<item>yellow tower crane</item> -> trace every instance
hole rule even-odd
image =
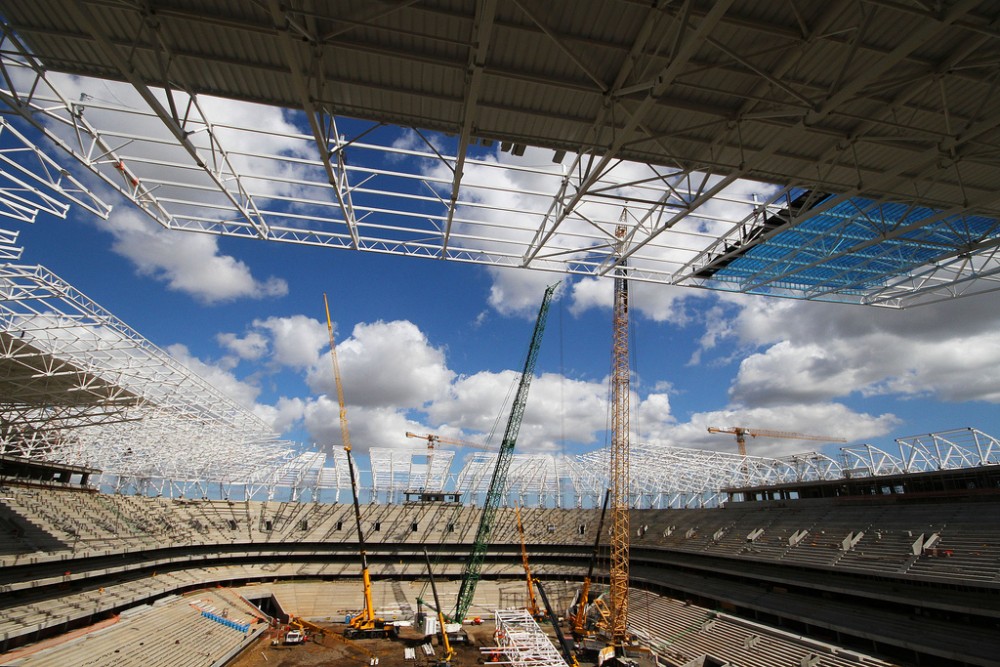
[[[630,448],[629,444],[630,424],[629,303],[627,262],[624,256],[627,209],[623,209],[616,233],[615,254],[621,258],[615,270],[613,316],[613,367],[611,381],[612,386],[610,488],[611,531],[609,580],[610,586],[611,614],[608,640],[615,654],[622,657],[628,640],[627,622],[629,585],[629,536]]]
[[[799,433],[742,427],[730,427],[726,428],[714,427],[708,427],[708,433],[722,433],[735,435],[740,456],[747,456],[746,443],[746,436],[792,439],[831,442],[846,442],[846,439],[826,436],[808,435]]]
[[[428,444],[428,449],[434,449],[437,444],[449,444],[464,447],[468,447],[486,450],[496,450],[488,445],[440,436],[435,434],[418,434],[407,431],[405,435],[410,438],[414,438],[426,440]]]

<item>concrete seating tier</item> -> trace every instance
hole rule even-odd
[[[632,545],[727,558],[785,562],[807,568],[833,568],[886,576],[1000,584],[1000,532],[992,529],[1000,523],[1000,502],[881,505],[791,502],[784,506],[733,503],[725,509],[679,510],[634,510],[630,517]],[[11,487],[0,506],[0,565],[67,560],[91,556],[183,546],[353,543],[357,540],[352,505],[343,504],[174,499],[99,494],[65,490]],[[481,509],[450,504],[362,505],[362,522],[369,544],[472,544]],[[597,509],[523,508],[522,515],[525,541],[538,556],[572,546],[585,554],[593,545],[599,514]],[[514,548],[521,543],[513,507],[498,512],[492,544]],[[934,536],[936,549],[912,551],[914,542]]]
[[[702,607],[663,597],[644,591],[632,589],[629,595],[629,612],[628,619],[630,630],[647,639],[656,652],[668,658],[685,662],[707,654],[741,667],[773,667],[779,665],[799,665],[802,660],[814,656],[818,657],[816,664],[825,667],[856,667],[860,664],[883,667],[890,667],[891,663],[818,642],[812,641]]]

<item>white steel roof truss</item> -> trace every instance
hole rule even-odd
[[[630,279],[670,284],[718,239],[718,234],[732,234],[741,220],[726,220],[700,212],[704,204],[726,200],[725,188],[736,179],[684,172],[669,174],[646,164],[649,174],[617,176],[643,166],[609,159],[599,172],[590,171],[513,167],[555,187],[536,192],[513,186],[509,193],[522,199],[515,212],[517,224],[491,219],[485,194],[504,179],[471,178],[469,168],[484,172],[513,169],[494,161],[470,158],[465,150],[452,158],[436,151],[408,152],[426,163],[442,163],[457,191],[453,204],[447,195],[449,180],[389,169],[353,166],[344,159],[345,146],[383,156],[405,153],[391,146],[343,140],[336,132],[335,119],[319,109],[310,118],[311,125],[332,128],[318,137],[289,137],[314,158],[230,150],[221,145],[220,132],[247,134],[239,146],[254,146],[253,130],[212,122],[192,96],[185,99],[190,113],[180,118],[162,117],[166,107],[152,90],[139,91],[153,111],[84,99],[69,104],[43,72],[35,72],[33,96],[11,91],[10,98],[22,100],[22,114],[43,117],[69,127],[80,141],[77,149],[44,124],[34,123],[164,226],[205,232],[507,266],[522,266],[585,275],[603,275],[612,269],[606,251],[623,206],[628,206]],[[122,114],[160,119],[171,132],[183,131],[185,152],[194,157],[193,165],[150,157],[151,146],[170,144],[165,136],[121,135],[115,128],[129,124],[107,120]],[[430,197],[392,187],[397,178],[426,183]],[[571,188],[573,200],[556,205],[561,212],[557,226],[545,221],[555,202]],[[105,129],[86,121],[85,109],[99,110]],[[25,58],[4,58],[6,69],[26,69]],[[733,199],[746,210],[743,220],[755,209],[752,198]],[[174,164],[174,178],[163,178],[151,165],[164,169]],[[303,176],[274,176],[288,171],[293,164]],[[440,213],[426,210],[431,201],[440,205]],[[713,234],[698,230],[703,223],[714,227]],[[352,194],[365,193],[367,203],[359,203]],[[372,206],[373,201],[394,202],[394,206]],[[306,176],[315,166],[324,177]],[[182,173],[192,173],[192,179],[177,180]],[[337,167],[331,165],[330,155],[337,155]],[[362,180],[351,186],[352,173]],[[455,180],[460,167],[466,177]],[[226,214],[239,211],[240,219]]]
[[[508,665],[512,667],[568,667],[566,662],[526,609],[498,609],[494,611],[496,647],[480,647],[484,657],[484,665]]]

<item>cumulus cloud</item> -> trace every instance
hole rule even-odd
[[[401,409],[418,408],[445,394],[454,374],[446,365],[443,350],[431,345],[422,331],[410,321],[362,323],[355,326],[349,338],[337,340],[337,355],[347,400],[353,405],[370,408],[392,406]],[[319,363],[309,371],[307,383],[314,392],[335,396],[335,384],[331,364]]]
[[[323,348],[328,347],[329,335],[325,324],[304,315],[295,315],[286,317],[274,317],[256,320],[252,323],[258,336],[262,331],[268,334],[273,352],[273,361],[283,366],[299,369],[306,369],[318,364]]]
[[[840,307],[821,304],[758,299],[750,301],[736,315],[734,325],[723,334],[740,338],[743,344],[755,346],[757,351],[743,359],[729,394],[734,402],[752,406],[776,405],[792,400],[832,400],[856,394],[862,396],[930,397],[948,402],[973,401],[1000,403],[1000,316],[995,306],[999,300],[993,296],[980,298],[977,304],[954,302],[902,311]]]
[[[249,383],[241,381],[236,375],[219,365],[205,362],[193,355],[187,346],[182,344],[174,344],[166,348],[167,353],[184,366],[240,405],[248,409],[254,408],[260,391],[259,387]]]
[[[607,382],[592,382],[570,379],[557,374],[545,373],[533,379],[529,391],[529,399],[524,412],[518,439],[518,451],[553,451],[561,448],[565,442],[592,442],[597,433],[605,429],[607,420]],[[498,446],[507,424],[510,408],[521,374],[513,369],[500,372],[481,372],[456,379],[447,395],[427,406],[426,413],[430,425],[445,424],[474,435],[474,439],[483,443],[492,431],[494,444]]]
[[[288,290],[287,282],[274,276],[261,280],[255,278],[247,265],[231,256],[220,254],[217,237],[207,235],[181,234],[163,229],[132,211],[113,214],[104,228],[114,236],[112,250],[131,261],[139,274],[165,283],[169,289],[188,294],[204,304],[215,304],[243,298],[259,299],[284,296]]]
[[[534,271],[497,268],[488,268],[492,281],[488,302],[495,311],[506,316],[534,317],[537,313],[544,293],[547,286],[563,279],[558,275]],[[556,296],[564,289],[560,286]]]
[[[372,447],[387,447],[391,448],[412,447],[414,441],[405,438],[406,431],[419,430],[420,425],[406,418],[404,413],[392,407],[367,407],[351,405],[347,410],[348,432],[352,448],[358,452],[366,452]],[[344,446],[339,415],[339,407],[335,397],[324,395],[309,402],[304,411],[304,425],[314,443],[323,451],[330,451]]]
[[[253,331],[242,337],[232,333],[221,333],[217,334],[216,339],[219,345],[236,355],[241,359],[248,360],[256,360],[261,358],[267,352],[268,346],[268,342],[266,337],[260,333]]]
[[[307,401],[298,397],[280,397],[274,405],[255,404],[252,411],[276,432],[281,433],[287,432],[299,423],[304,417]]]
[[[664,428],[650,442],[707,450],[737,452],[735,436],[728,434],[709,434],[708,427],[726,428],[736,426],[841,438],[849,442],[874,438],[888,434],[901,422],[892,414],[873,415],[857,412],[838,402],[822,402],[751,408],[735,406],[720,410],[696,413],[689,421]],[[775,457],[819,449],[825,444],[819,441],[771,438],[753,438],[747,437],[747,450],[750,455]]]

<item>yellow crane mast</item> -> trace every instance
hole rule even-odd
[[[626,262],[622,260],[615,272],[614,286],[612,395],[610,488],[611,530],[610,559],[610,584],[611,616],[608,630],[610,643],[618,651],[623,649],[628,640],[627,625],[629,581],[629,530],[630,448],[629,441],[630,413],[629,316],[629,300]],[[624,224],[627,210],[623,210],[620,223],[616,230],[616,255],[623,256],[626,228]]]
[[[364,607],[361,613],[352,618],[345,633],[346,638],[355,638],[383,637],[391,633],[382,619],[376,617],[372,597],[372,590],[361,518],[357,487],[353,463],[344,395],[327,295],[323,293],[332,362],[339,408],[339,417],[343,446],[347,456],[359,543],[362,573],[364,600]]]
[[[714,427],[708,427],[708,432],[730,434],[735,435],[739,453],[742,457],[747,455],[746,444],[746,436],[792,439],[831,442],[847,442],[843,438],[815,435],[808,435],[800,433],[743,427],[730,427],[726,428]]]
[[[439,598],[428,553],[425,547],[424,551],[425,561],[427,565],[429,581],[431,586],[437,613],[437,620],[440,632],[441,644],[445,652],[444,658],[437,662],[436,667],[451,667],[451,662],[454,656],[454,650],[450,643],[447,630],[446,621]]]

